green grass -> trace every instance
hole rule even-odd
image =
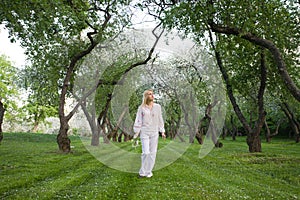
[[[154,172],[154,176],[149,179],[137,179],[137,173],[128,173],[112,169],[101,163],[88,152],[78,137],[71,137],[73,149],[71,154],[58,153],[55,135],[32,134],[26,133],[5,133],[0,149],[0,199],[106,199],[300,199],[300,145],[288,140],[273,140],[271,144],[262,143],[263,153],[249,154],[244,137],[239,137],[237,141],[231,141],[231,139],[222,140],[224,147],[220,149],[213,149],[204,159],[199,159],[199,150],[201,146],[197,144],[191,145],[185,153],[176,161],[170,165]],[[131,150],[130,143],[121,143],[120,148]],[[160,140],[160,146],[164,146],[164,142]]]

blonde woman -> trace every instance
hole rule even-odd
[[[134,138],[140,137],[141,142],[142,146],[141,165],[139,172],[139,178],[145,177],[149,178],[153,176],[152,172],[155,162],[157,150],[159,133],[160,131],[162,134],[163,139],[167,136],[165,135],[164,122],[162,116],[161,108],[160,104],[154,103],[154,97],[153,90],[149,89],[149,90],[144,91],[142,104],[139,107],[136,116],[135,122],[133,127],[135,133]]]

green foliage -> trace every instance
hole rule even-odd
[[[29,113],[28,118],[35,116],[42,121],[48,116],[54,115],[53,108],[58,107],[59,99],[59,91],[71,59],[89,46],[90,42],[86,34],[93,27],[99,33],[92,39],[98,43],[97,50],[78,63],[74,70],[70,83],[68,95],[73,92],[80,97],[79,91],[86,91],[86,86],[91,87],[100,77],[105,83],[98,88],[94,98],[96,104],[90,105],[95,107],[98,113],[102,110],[106,102],[107,95],[112,93],[115,82],[120,80],[123,74],[131,64],[144,58],[147,52],[141,48],[144,44],[123,45],[139,38],[128,39],[131,33],[118,35],[126,27],[130,24],[131,14],[129,10],[131,1],[100,1],[74,0],[70,1],[60,0],[49,1],[45,0],[36,1],[2,0],[0,4],[0,16],[0,20],[10,32],[10,38],[12,42],[19,38],[31,63],[19,76],[29,95],[30,102],[26,107]],[[205,0],[198,1],[182,1],[177,5],[170,7],[166,6],[161,19],[166,27],[170,29],[176,28],[186,37],[191,37],[200,43],[207,38],[208,24],[211,20],[220,25],[241,29],[245,33],[249,32],[258,36],[272,41],[282,52],[289,74],[299,87],[300,82],[299,53],[300,30],[298,1],[258,0],[248,1],[238,0],[234,2],[227,0],[214,1],[213,7]],[[243,111],[246,111],[248,120],[251,112],[256,112],[256,96],[259,84],[260,49],[254,45],[245,41],[238,36],[216,35],[216,45],[223,59],[236,95]],[[298,105],[286,90],[283,81],[279,76],[273,58],[270,54],[266,53],[268,72],[268,86],[266,92],[266,109],[270,118],[274,121],[278,121],[283,115],[278,110],[278,105],[283,101],[291,102],[295,112],[299,113]],[[188,82],[196,92],[199,107],[204,107],[210,100],[209,88],[216,85],[208,85],[205,81],[212,78],[211,74],[206,74],[199,77],[193,67],[193,63],[178,59],[168,63],[168,67],[176,68],[178,74],[187,77]],[[145,1],[137,3],[138,8],[147,9],[153,13],[160,12],[160,8],[152,1]],[[133,119],[134,111],[140,104],[139,88],[130,100],[130,113]],[[171,106],[167,106],[169,121],[171,118],[178,119],[179,108],[177,104],[172,113]],[[107,13],[102,12],[108,5],[109,13],[112,17],[106,27],[102,27]],[[1,92],[13,94],[14,90],[7,88],[6,82],[2,81],[0,85]],[[80,88],[76,88],[78,77],[82,83],[87,84]],[[1,99],[6,98],[5,102],[9,103],[10,95],[1,95]],[[150,86],[165,92],[162,87],[156,84]],[[102,65],[95,69],[91,65]],[[10,72],[5,69],[2,74]],[[132,46],[139,47],[132,50]],[[7,76],[0,80],[7,80]],[[173,99],[171,105],[175,106]]]
[[[0,86],[0,100],[3,104],[6,110],[5,114],[5,118],[7,122],[13,122],[18,114],[18,106],[19,96],[18,79],[17,77],[18,71],[8,59],[5,55],[0,55],[0,81],[1,79]]]
[[[221,149],[215,149],[203,159],[199,159],[198,154],[201,146],[193,143],[183,156],[169,166],[158,171],[154,171],[154,176],[149,179],[139,179],[136,174],[117,171],[104,165],[97,160],[87,151],[78,137],[71,137],[73,146],[72,153],[68,154],[59,153],[55,143],[56,135],[13,133],[6,133],[1,146],[0,165],[1,172],[0,177],[0,199],[7,199],[117,199],[249,199],[299,199],[300,174],[299,167],[300,159],[298,151],[300,145],[288,140],[275,140],[270,144],[263,143],[264,153],[257,153],[253,154],[247,153],[247,147],[244,137],[238,137],[236,141],[222,140],[225,146]],[[113,143],[124,149],[123,146],[131,147],[131,142],[126,143]],[[165,143],[160,139],[159,144]]]
[[[26,66],[23,79],[24,79],[25,88],[29,88],[31,93],[42,102],[51,102],[53,106],[58,105],[58,88],[61,83],[61,80],[64,74],[63,72],[68,63],[69,58],[78,50],[78,47],[85,48],[84,42],[79,43],[78,33],[85,28],[84,22],[85,18],[84,9],[87,9],[84,1],[74,1],[78,9],[74,9],[65,1],[53,1],[50,3],[47,1],[1,1],[1,7],[7,8],[1,12],[1,22],[5,23],[6,27],[10,32],[11,40],[20,39],[22,47],[26,50],[27,58],[31,61],[29,66]]]
[[[20,81],[19,82],[20,87],[26,90],[27,97],[24,99],[22,108],[20,108],[19,112],[21,115],[20,117],[24,123],[25,122],[29,123],[29,126],[35,126],[36,129],[40,124],[45,123],[46,117],[52,117],[57,116],[58,99],[59,97],[58,95],[57,84],[55,88],[51,83],[50,85],[48,79],[46,75],[42,74],[31,66],[27,66],[27,68],[20,71],[19,76]]]
[[[300,43],[299,2],[295,1],[265,0],[244,1],[240,0],[234,1],[227,0],[215,1],[204,1],[193,1],[195,2],[184,1],[177,5],[169,8],[165,13],[164,24],[170,29],[175,28],[184,33],[185,36],[195,38],[199,43],[204,40],[209,29],[209,22],[213,22],[223,27],[236,28],[244,32],[239,36],[222,35],[220,34],[215,35],[217,49],[220,53],[225,67],[228,72],[230,81],[232,85],[240,106],[249,120],[251,113],[255,114],[257,110],[256,105],[256,99],[259,83],[260,49],[253,44],[242,39],[240,36],[247,33],[251,33],[261,38],[272,41],[280,51],[287,66],[288,72],[298,87],[300,86],[299,77],[300,71],[299,64],[300,60],[299,43]],[[268,69],[267,88],[265,93],[267,97],[266,108],[269,117],[278,122],[278,116],[282,116],[278,109],[274,109],[283,99],[291,102],[297,107],[298,103],[291,99],[291,95],[287,91],[285,85],[280,77],[273,57],[265,50],[266,58],[266,64]],[[212,6],[209,2],[213,2]]]
[[[180,120],[182,117],[182,113],[178,100],[177,100],[174,98],[172,98],[168,104],[164,106],[165,112],[166,110],[165,121],[165,127],[166,133],[175,135],[177,133],[174,131],[177,131],[176,128],[180,128],[175,126],[180,124]]]
[[[47,105],[47,103],[40,105],[39,102],[33,102],[29,100],[28,99],[28,103],[22,107],[22,108],[24,115],[23,117],[25,121],[26,121],[32,125],[32,126],[35,125],[37,126],[45,122],[46,118],[51,117],[57,116],[57,108],[50,105]]]
[[[17,93],[17,84],[16,80],[17,74],[17,70],[13,65],[8,59],[6,56],[2,55],[0,57],[0,80],[1,78],[0,87],[0,95],[1,99],[0,100],[6,102],[7,106],[9,103],[9,102],[13,102],[13,99],[14,97]]]
[[[131,1],[103,1],[91,2],[84,0],[66,1],[58,0],[49,2],[44,0],[40,1],[6,1],[1,1],[0,6],[7,9],[1,11],[0,16],[0,20],[10,32],[10,36],[12,41],[19,39],[26,52],[28,58],[31,62],[31,65],[26,67],[25,74],[25,87],[29,88],[37,99],[42,99],[41,102],[49,101],[55,107],[58,103],[58,91],[61,86],[68,66],[72,58],[80,52],[87,49],[90,42],[86,33],[92,29],[97,30],[98,34],[93,40],[98,43],[100,43],[118,34],[128,23],[130,13],[125,13],[126,7]],[[102,24],[106,24],[104,16],[108,16],[108,14],[112,16],[106,27]],[[107,13],[102,12],[108,7]],[[70,81],[74,80],[73,76]]]

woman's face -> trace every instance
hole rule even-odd
[[[148,91],[147,94],[147,100],[153,101],[154,99],[154,95],[153,91]]]

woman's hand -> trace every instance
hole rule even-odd
[[[162,138],[165,139],[166,139],[166,137],[165,133],[162,133]]]

